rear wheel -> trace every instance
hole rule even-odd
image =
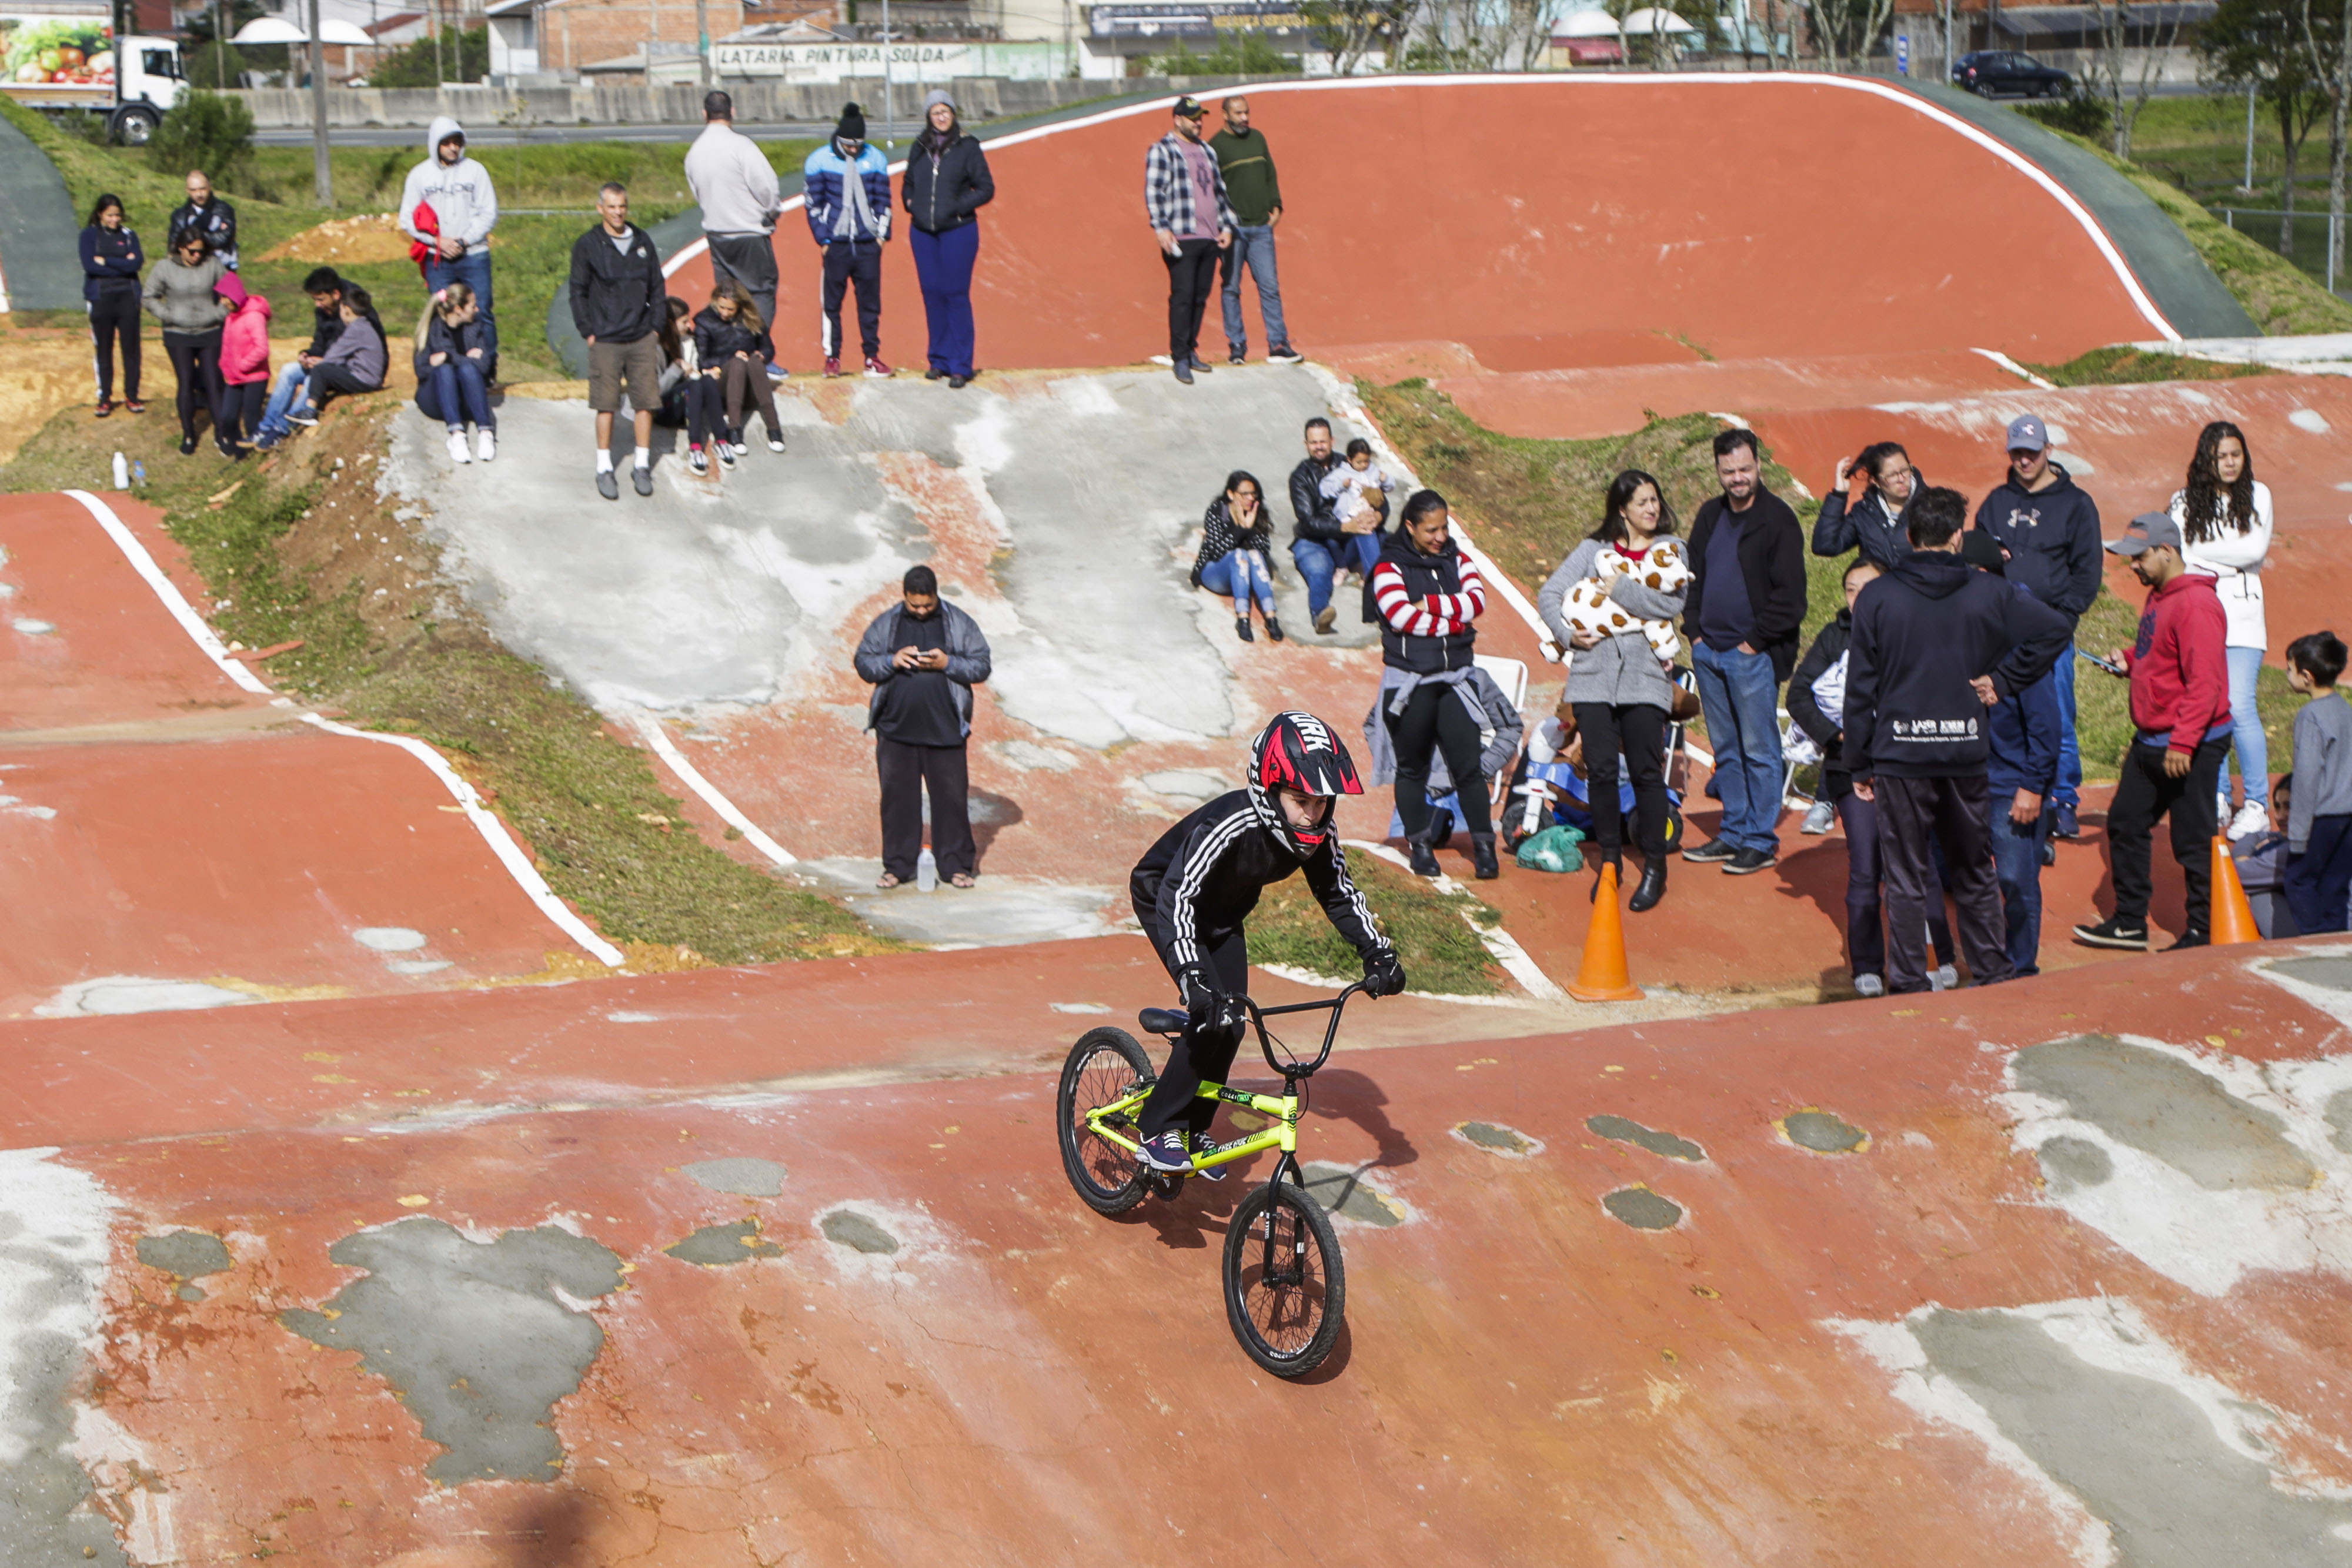
[[[116,141],[128,146],[144,146],[152,138],[160,122],[160,116],[151,108],[142,105],[125,107],[117,111],[111,127]]]
[[[1117,1215],[1134,1207],[1147,1194],[1144,1166],[1139,1157],[1097,1134],[1087,1124],[1091,1112],[1127,1097],[1153,1076],[1149,1058],[1135,1039],[1121,1029],[1107,1026],[1089,1030],[1071,1048],[1061,1074],[1057,1097],[1057,1129],[1065,1171],[1081,1200],[1099,1214]],[[1131,1115],[1122,1129],[1130,1136],[1136,1135]]]
[[[1229,1322],[1238,1341],[1255,1364],[1273,1375],[1292,1379],[1311,1372],[1328,1356],[1344,1321],[1345,1290],[1344,1268],[1336,1234],[1321,1206],[1301,1187],[1284,1181],[1261,1186],[1244,1199],[1230,1222],[1223,1260],[1223,1283]]]

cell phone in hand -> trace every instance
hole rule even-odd
[[[2124,666],[2104,658],[2076,649],[2076,655],[2110,674],[2121,676],[2128,674]]]

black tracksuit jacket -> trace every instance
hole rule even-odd
[[[1204,969],[1205,949],[1239,930],[1265,889],[1300,872],[1340,935],[1366,958],[1390,947],[1348,872],[1337,836],[1329,837],[1303,864],[1280,844],[1259,819],[1247,790],[1234,790],[1210,801],[1171,828],[1147,852],[1130,874],[1130,898],[1137,916],[1173,977]]]

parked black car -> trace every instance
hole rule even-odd
[[[1951,78],[1954,85],[1986,98],[2004,96],[2051,98],[2067,96],[2074,84],[2068,72],[2042,65],[2026,54],[2011,51],[1982,51],[1962,55],[1954,64]]]

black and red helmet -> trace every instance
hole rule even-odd
[[[1362,793],[1362,785],[1345,746],[1318,717],[1296,709],[1276,715],[1252,744],[1247,789],[1254,809],[1268,831],[1300,861],[1310,857],[1335,831],[1328,808],[1318,826],[1305,829],[1293,822],[1272,796],[1276,789],[1287,789],[1321,800]]]

